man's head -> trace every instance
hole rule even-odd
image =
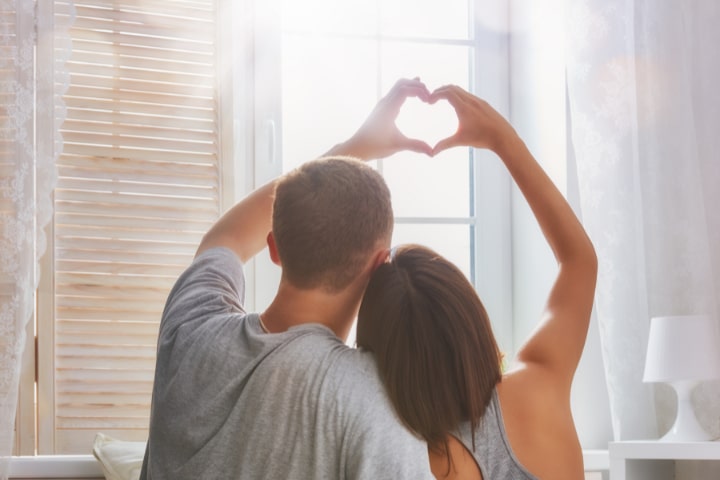
[[[273,223],[272,232],[278,256],[283,268],[283,278],[298,289],[321,288],[330,292],[340,291],[350,284],[378,251],[389,246],[393,223],[393,217],[389,190],[383,179],[375,170],[358,160],[342,157],[330,157],[309,162],[284,176],[278,183],[273,209]]]

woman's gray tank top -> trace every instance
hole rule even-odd
[[[475,432],[474,450],[470,422],[464,422],[455,433],[456,436],[473,456],[481,471],[484,480],[536,480],[538,479],[522,466],[514,454],[508,442],[496,389],[494,390],[491,400]]]

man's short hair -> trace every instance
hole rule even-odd
[[[381,175],[363,162],[347,157],[326,157],[306,163],[284,176],[278,183],[273,208],[273,233],[279,257],[282,264],[284,278],[299,289],[321,288],[333,292],[343,290],[355,279],[372,254],[380,247],[389,245],[393,224],[393,216],[389,189]]]

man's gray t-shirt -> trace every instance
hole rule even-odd
[[[407,431],[396,416],[381,383],[371,354],[347,347],[327,328],[318,324],[301,325],[282,333],[267,334],[262,331],[257,314],[246,314],[243,309],[244,281],[241,262],[233,252],[224,248],[215,248],[201,253],[177,281],[167,301],[160,328],[149,439],[140,479],[329,479],[431,479],[426,444]]]

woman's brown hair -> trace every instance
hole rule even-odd
[[[501,379],[501,356],[484,306],[467,278],[454,264],[428,248],[417,245],[407,245],[394,248],[389,262],[381,265],[372,275],[359,311],[357,330],[357,342],[359,346],[374,352],[380,373],[394,407],[407,427],[426,440],[432,450],[448,455],[447,436],[465,421],[470,421],[473,434],[489,403],[495,386]]]

